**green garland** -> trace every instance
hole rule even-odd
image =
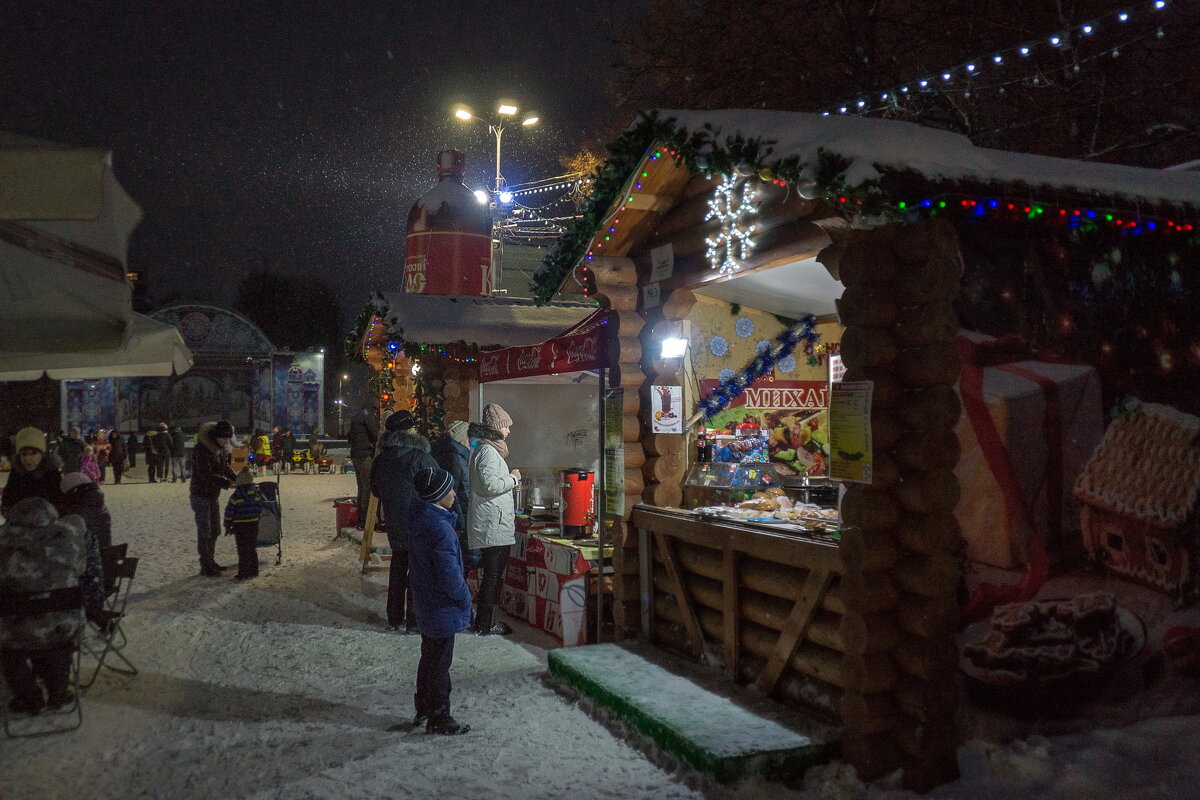
[[[373,298],[368,300],[366,304],[356,318],[350,332],[343,341],[343,356],[352,363],[365,363],[364,355],[359,345],[372,319],[381,313],[381,309],[376,306]]]
[[[887,202],[877,180],[853,187],[845,185],[844,174],[850,163],[847,159],[823,150],[819,151],[817,164],[806,174],[806,166],[796,154],[773,158],[773,142],[734,134],[721,140],[710,124],[694,132],[677,125],[675,118],[659,119],[657,112],[642,112],[634,125],[609,146],[610,157],[595,174],[593,191],[581,209],[581,216],[567,228],[534,277],[530,290],[538,305],[550,301],[566,278],[584,256],[591,241],[612,206],[625,190],[632,175],[652,147],[659,145],[675,152],[674,160],[695,175],[757,174],[764,179],[778,178],[793,184],[811,179],[815,182],[817,192],[836,207],[847,205],[859,213],[871,216],[897,216],[896,208]]]

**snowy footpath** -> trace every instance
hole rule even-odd
[[[354,493],[353,476],[307,475],[283,478],[284,563],[274,565],[274,550],[261,549],[262,578],[244,583],[199,577],[186,487],[180,484],[152,485],[136,482],[104,488],[114,520],[114,541],[127,541],[140,562],[126,627],[131,642],[126,652],[142,672],[133,678],[106,671],[84,696],[84,725],[79,731],[44,738],[0,741],[0,798],[7,800],[172,798],[574,798],[912,798],[889,781],[866,787],[841,763],[817,767],[793,788],[758,781],[724,788],[652,751],[635,746],[545,684],[547,637],[520,624],[513,638],[458,636],[453,671],[453,714],[473,727],[467,735],[447,738],[391,728],[410,721],[419,639],[384,631],[385,575],[359,575],[354,544],[333,538],[333,499]],[[1200,798],[1196,753],[1200,751],[1200,717],[1146,721],[1127,728],[1021,739],[1001,746],[969,741],[959,753],[965,777],[932,793],[937,798]],[[231,536],[218,542],[218,561],[236,563]]]

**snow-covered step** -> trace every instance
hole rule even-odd
[[[652,662],[633,645],[601,644],[549,651],[548,662],[551,674],[652,739],[660,747],[724,784],[755,776],[778,780],[801,775],[810,767],[837,756],[836,730],[816,722],[807,725],[802,717],[790,714],[787,726],[748,710],[747,706],[762,705],[761,694],[756,701],[746,690],[731,684],[719,694],[662,665],[670,662],[656,657]]]

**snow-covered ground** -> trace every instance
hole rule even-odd
[[[142,672],[133,679],[106,671],[85,695],[83,728],[49,738],[0,741],[0,799],[63,798],[490,798],[820,798],[824,800],[912,797],[889,782],[865,787],[844,764],[817,767],[795,788],[759,782],[721,788],[659,754],[632,745],[544,683],[546,637],[521,625],[513,638],[458,636],[452,675],[454,715],[473,726],[466,736],[446,738],[390,728],[410,720],[419,638],[386,633],[383,628],[384,575],[359,575],[354,545],[334,538],[333,499],[353,494],[352,476],[286,476],[282,489],[285,534],[283,564],[276,566],[264,548],[262,578],[244,583],[199,577],[185,485],[146,485],[137,470],[132,483],[104,487],[114,519],[114,537],[141,559],[126,627],[130,656]],[[1022,739],[1000,746],[971,741],[959,751],[965,777],[932,793],[937,798],[1200,798],[1200,717],[1148,720],[1125,728]],[[236,563],[232,538],[221,537],[218,561]]]

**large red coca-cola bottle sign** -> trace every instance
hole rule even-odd
[[[492,255],[491,219],[486,205],[479,203],[473,192],[463,184],[465,162],[463,154],[455,149],[438,152],[437,163],[438,182],[415,203],[408,218],[404,284],[404,292],[446,295],[491,296],[492,287]]]

